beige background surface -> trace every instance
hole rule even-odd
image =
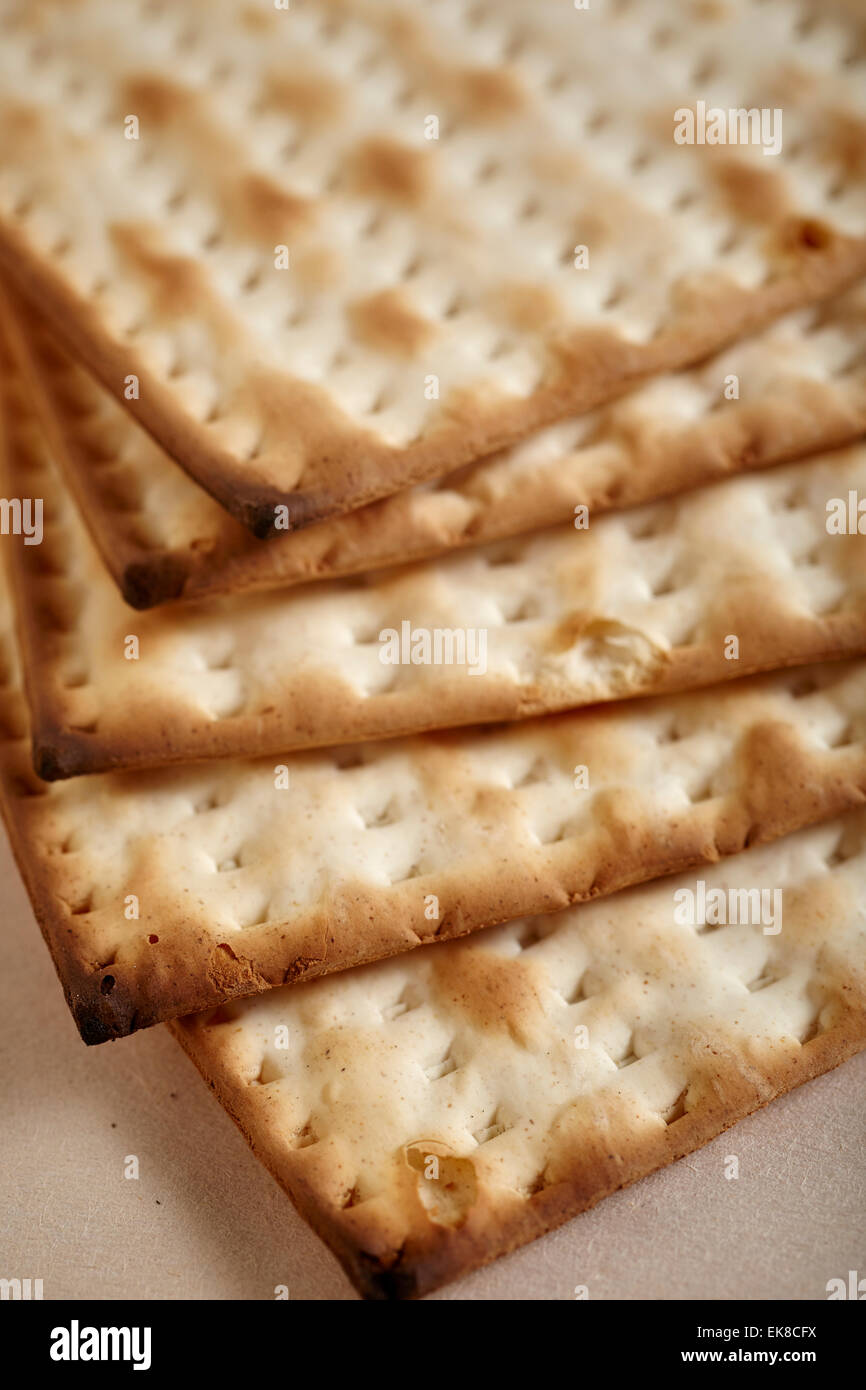
[[[0,985],[0,1277],[43,1278],[45,1298],[270,1299],[277,1284],[287,1284],[293,1299],[346,1299],[356,1297],[334,1259],[299,1219],[165,1029],[157,1029],[91,1050],[80,1043],[5,842],[0,845],[0,911],[3,939]],[[698,1153],[618,1194],[550,1236],[437,1294],[437,1299],[570,1300],[576,1284],[588,1285],[590,1299],[826,1298],[826,1280],[866,1266],[866,1059],[866,1053],[748,1119]],[[739,1156],[741,1178],[726,1181],[722,1168],[727,1154]],[[123,1178],[124,1158],[133,1153],[140,1159],[140,1180]]]

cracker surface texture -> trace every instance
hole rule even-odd
[[[617,402],[537,431],[530,438],[449,475],[263,544],[201,491],[121,405],[59,345],[51,326],[18,299],[5,328],[37,396],[54,451],[104,561],[129,604],[144,609],[175,598],[190,599],[291,585],[415,561],[559,523],[591,524],[598,516],[744,472],[852,442],[866,432],[866,287],[861,285],[835,299],[791,314],[688,371],[660,374]]]
[[[44,534],[40,545],[11,534],[6,542],[15,592],[37,771],[46,779],[207,758],[272,753],[536,715],[605,701],[689,689],[764,670],[866,652],[866,560],[858,513],[851,528],[849,497],[866,497],[866,444],[735,478],[630,512],[610,514],[580,532],[572,524],[370,577],[133,613],[117,593],[65,487],[24,378],[9,368],[1,384],[8,412],[3,467],[7,496],[44,500]],[[841,506],[843,530],[831,523],[828,502]]]
[[[47,785],[32,771],[26,706],[19,686],[10,605],[4,601],[0,699],[0,806],[28,892],[80,1031],[87,1042],[97,1043],[238,997],[411,950],[530,913],[543,913],[732,854],[860,805],[866,796],[866,662],[836,663],[756,678],[699,693],[652,699],[489,729],[425,736],[318,752],[84,777]]]
[[[866,821],[862,811],[700,872],[705,892],[738,907],[720,923],[677,920],[681,894],[698,892],[694,872],[543,918],[514,922],[463,941],[239,1003],[174,1025],[175,1033],[295,1205],[335,1252],[360,1292],[370,1298],[414,1298],[528,1241],[645,1174],[695,1149],[753,1110],[866,1046],[866,924],[863,911]],[[765,932],[770,916],[741,911],[739,904],[760,896],[780,905],[779,932]]]
[[[866,113],[857,9],[817,5],[807,24],[786,0],[681,4],[673,25],[667,0],[576,9],[560,0],[504,0],[484,8],[465,0],[423,6],[389,0],[309,0],[283,11],[226,0],[80,0],[75,5],[0,3],[0,261],[107,386],[203,486],[257,534],[268,534],[285,514],[293,529],[443,474],[550,423],[599,404],[648,373],[683,366],[786,312],[840,289],[866,271],[866,195],[859,156]],[[756,112],[722,144],[674,138],[701,109]]]

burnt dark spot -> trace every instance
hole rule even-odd
[[[801,247],[808,250],[823,250],[831,243],[832,237],[831,230],[824,224],[814,219],[801,219],[796,225],[794,232],[796,243]]]

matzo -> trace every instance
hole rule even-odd
[[[193,598],[278,586],[372,570],[502,538],[572,519],[581,507],[590,518],[745,471],[847,443],[866,432],[866,288],[861,286],[835,300],[781,319],[757,337],[680,374],[663,374],[611,406],[543,429],[527,441],[448,476],[263,545],[196,486],[93,378],[55,343],[50,327],[21,305],[9,330],[15,349],[41,399],[54,450],[103,559],[129,604],[142,609],[176,597]]]
[[[3,658],[0,662],[0,801],[14,851],[78,1027],[87,1043],[97,1043],[238,997],[384,957],[529,913],[547,912],[696,864],[703,864],[861,804],[866,796],[866,662],[830,665],[759,678],[697,694],[651,700],[483,731],[440,735],[255,761],[227,761],[131,774],[114,773],[48,785],[36,777],[30,764],[26,707],[18,686],[10,606],[3,603]]]
[[[651,885],[545,918],[516,922],[459,943],[269,994],[173,1025],[176,1035],[299,1210],[332,1248],[361,1293],[372,1298],[415,1297],[543,1233],[639,1177],[697,1148],[741,1117],[866,1046],[866,817],[862,811],[701,872],[706,889],[732,903],[763,894],[782,903],[781,931],[768,933],[759,914],[713,924],[677,921],[675,893],[698,891],[694,875]]]
[[[456,725],[516,718],[598,702],[696,687],[766,669],[866,652],[866,517],[866,445],[737,478],[641,509],[602,517],[584,533],[571,525],[360,580],[343,581],[133,614],[122,601],[65,491],[21,380],[7,375],[8,431],[5,486],[10,497],[44,499],[44,539],[33,546],[23,534],[5,540],[14,580],[37,771],[48,780],[102,770],[344,743]],[[844,534],[828,532],[828,502],[840,504]]]
[[[599,404],[646,374],[687,364],[778,315],[836,290],[866,270],[862,18],[849,6],[747,0],[679,5],[674,24],[666,0],[597,5],[581,11],[561,0],[443,0],[423,6],[390,0],[300,0],[287,9],[225,0],[80,0],[75,6],[3,0],[0,11],[0,256],[19,285],[43,305],[60,333],[198,481],[257,534],[271,531],[283,505],[293,528],[445,473],[550,422]],[[697,112],[734,113],[723,144],[709,143]]]

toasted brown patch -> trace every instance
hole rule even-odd
[[[141,122],[159,128],[165,128],[186,114],[195,96],[188,89],[163,77],[148,74],[128,79],[122,88],[121,101],[125,114],[135,114]]]
[[[552,328],[561,316],[557,297],[549,288],[529,283],[515,283],[498,285],[490,307],[499,313],[513,328],[526,333],[540,333]]]
[[[233,220],[239,231],[255,238],[277,239],[294,234],[310,225],[315,205],[312,200],[290,193],[262,174],[244,175],[233,184],[234,195],[228,202]]]
[[[266,99],[267,105],[286,113],[307,125],[322,125],[334,120],[340,115],[344,102],[340,86],[324,73],[297,72],[293,73],[275,72],[269,75]]]
[[[372,138],[358,146],[350,160],[350,171],[359,192],[402,204],[415,205],[422,203],[430,190],[432,173],[430,158],[427,152],[384,138]]]
[[[783,217],[790,209],[784,176],[775,170],[766,167],[766,162],[760,166],[727,155],[724,159],[708,161],[708,167],[727,206],[734,216],[753,222],[769,222]]]
[[[510,70],[480,68],[466,70],[457,77],[457,98],[465,119],[487,124],[497,123],[519,114],[525,107],[525,93],[519,78]]]
[[[357,301],[349,307],[349,319],[354,336],[369,346],[381,351],[402,356],[414,356],[426,345],[435,330],[433,323],[420,315],[412,307],[403,291],[392,288]]]
[[[109,228],[110,238],[119,255],[138,272],[146,277],[154,297],[154,305],[158,313],[166,312],[173,316],[198,310],[207,294],[206,278],[198,262],[188,257],[164,254],[149,243],[141,228],[134,224],[118,223]]]
[[[3,106],[3,126],[9,138],[15,141],[20,153],[22,143],[35,138],[43,137],[48,123],[44,112],[27,104],[11,102]]]
[[[273,15],[262,10],[251,4],[243,7],[239,15],[239,20],[243,28],[256,33],[266,32],[271,26]]]
[[[524,961],[502,957],[472,944],[462,944],[452,952],[436,953],[434,959],[437,993],[442,1003],[452,1003],[482,1030],[507,1033],[520,1042],[528,1042],[544,1018],[540,989],[542,981],[537,968]]]
[[[729,9],[724,0],[694,0],[693,11],[695,18],[709,22],[719,22],[728,17]]]

